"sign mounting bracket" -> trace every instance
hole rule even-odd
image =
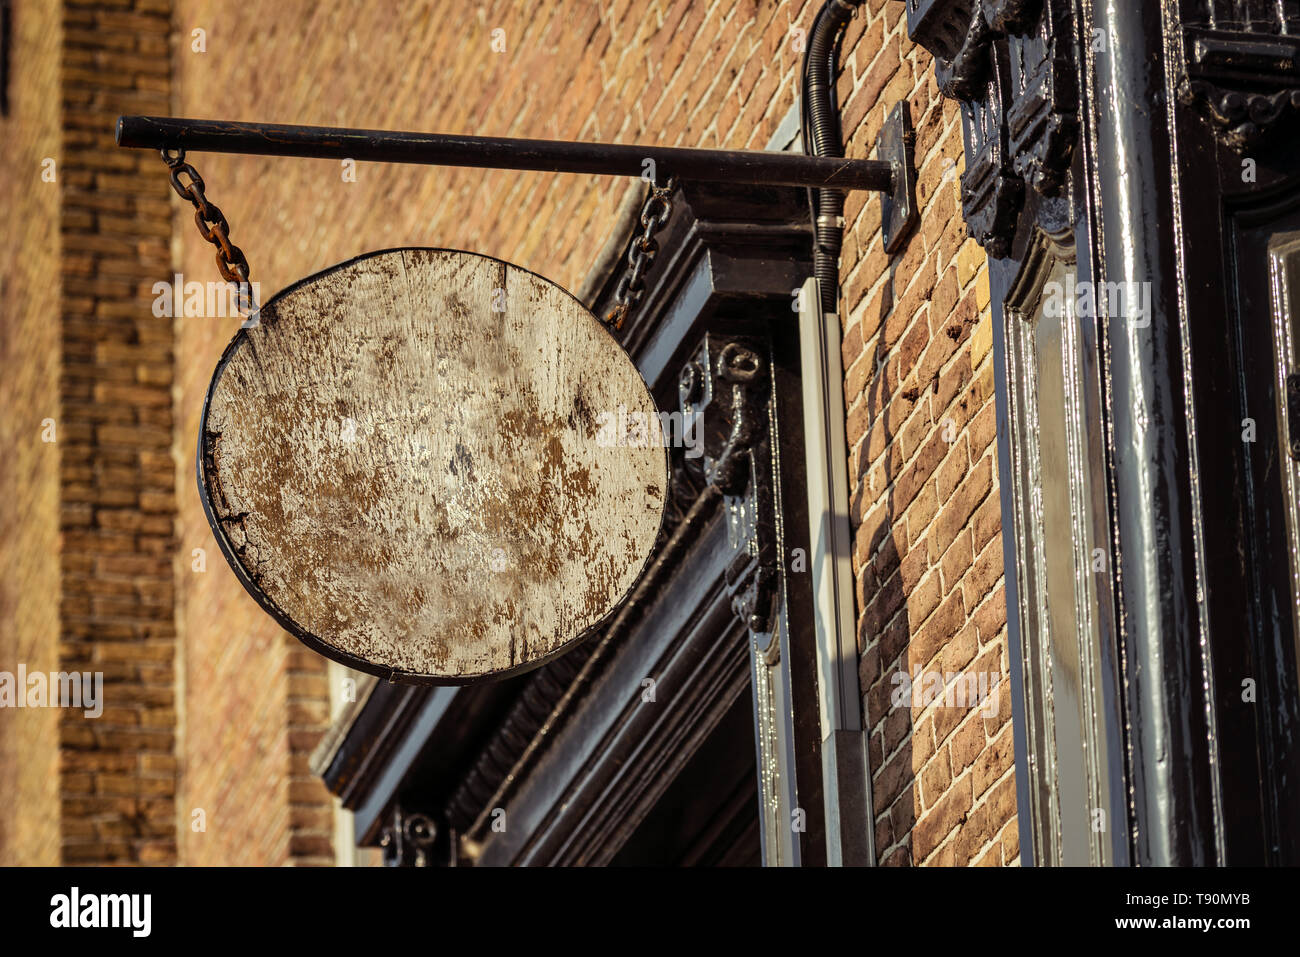
[[[149,149],[180,148],[191,151],[435,165],[641,177],[653,160],[656,179],[674,175],[680,179],[757,185],[876,191],[884,194],[896,208],[916,210],[911,152],[899,146],[905,138],[888,124],[879,141],[880,160],[814,156],[784,152],[749,150],[742,151],[507,138],[222,121],[132,115],[119,117],[115,138],[120,147]]]

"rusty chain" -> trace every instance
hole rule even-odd
[[[184,149],[161,149],[161,154],[170,171],[170,183],[179,196],[194,205],[196,225],[202,237],[217,248],[216,262],[222,278],[236,287],[241,310],[249,314],[257,312],[258,306],[251,293],[249,265],[243,251],[229,239],[229,225],[220,209],[206,198],[204,181],[195,168],[185,161]],[[615,305],[605,320],[616,330],[621,328],[632,308],[638,303],[646,288],[644,278],[658,251],[655,235],[668,222],[672,209],[672,195],[676,187],[676,178],[672,176],[663,187],[652,182],[640,215],[641,233],[634,238],[628,256],[629,271],[619,281],[615,295]],[[189,182],[182,182],[183,175]]]
[[[658,244],[654,236],[668,221],[672,208],[672,194],[676,187],[676,177],[671,177],[663,187],[652,182],[640,216],[642,232],[634,238],[628,256],[629,271],[619,281],[615,295],[615,305],[606,318],[606,323],[617,330],[621,328],[632,308],[638,303],[646,288],[644,278],[658,251]]]
[[[207,199],[204,192],[204,181],[195,168],[185,161],[185,151],[179,148],[171,149],[164,148],[160,152],[170,172],[170,183],[179,196],[193,205],[195,212],[195,222],[202,237],[217,248],[216,262],[222,278],[236,288],[240,311],[252,318],[259,308],[252,294],[249,265],[242,250],[231,242],[229,235],[229,225],[220,208]],[[182,176],[187,178],[189,182],[182,182]]]

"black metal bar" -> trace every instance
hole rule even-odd
[[[653,174],[661,180],[673,175],[680,179],[758,185],[891,191],[894,171],[890,162],[813,156],[773,151],[735,151],[522,139],[234,122],[145,116],[121,116],[117,125],[117,144],[124,147],[267,155],[609,175],[642,176],[653,159]]]

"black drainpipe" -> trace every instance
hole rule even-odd
[[[843,157],[843,149],[835,84],[839,47],[846,26],[863,0],[828,0],[815,17],[803,63],[803,91],[801,113],[802,143],[806,155]],[[842,245],[844,194],[839,189],[809,189],[814,231],[814,273],[818,282],[823,314],[838,314],[839,262]]]

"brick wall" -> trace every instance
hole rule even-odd
[[[211,372],[239,318],[152,318],[150,286],[179,270],[187,281],[217,280],[212,251],[197,235],[190,212],[170,196],[158,157],[111,147],[111,118],[121,112],[734,148],[762,148],[795,100],[803,41],[821,0],[550,0],[536,3],[282,2],[254,17],[214,0],[68,0],[63,200],[64,289],[64,660],[102,664],[115,683],[114,711],[94,726],[65,725],[65,859],[177,859],[184,863],[323,863],[332,856],[330,799],[305,767],[329,711],[324,664],[277,629],[229,574],[203,517],[192,473],[198,417]],[[867,156],[889,106],[906,97],[917,128],[923,226],[898,257],[880,249],[878,200],[860,193],[848,200],[842,311],[864,697],[869,726],[880,857],[889,863],[1016,862],[1008,694],[990,719],[962,708],[891,706],[892,676],[902,669],[1006,671],[987,281],[983,253],[964,238],[955,179],[962,165],[958,112],[937,96],[927,56],[907,43],[902,4],[870,0],[850,27],[839,86],[849,155]],[[493,171],[359,165],[351,182],[339,162],[197,154],[193,158],[267,297],[294,280],[365,251],[406,244],[467,248],[510,260],[574,289],[583,279],[613,223],[623,180]]]
[[[58,670],[59,519],[59,444],[42,441],[44,420],[59,418],[58,372],[59,356],[58,290],[59,276],[58,182],[42,180],[43,159],[59,159],[59,69],[60,18],[57,5],[24,4],[14,11],[9,116],[0,117],[0,312],[0,522],[0,671],[15,672],[20,662],[33,671]],[[56,864],[59,859],[58,713],[50,709],[0,711],[0,864]]]
[[[331,718],[331,707],[328,683],[328,660],[307,649],[286,633],[282,638],[289,647],[287,658],[287,733],[290,764],[288,784],[289,800],[289,857],[295,865],[329,866],[334,863],[334,811],[331,800],[318,777],[309,769],[310,758]]]
[[[1019,862],[1014,783],[994,411],[990,297],[985,256],[967,235],[960,213],[959,172],[964,168],[960,118],[955,103],[939,97],[929,54],[907,41],[904,4],[869,0],[846,36],[839,91],[849,155],[868,155],[889,108],[906,98],[915,127],[921,225],[900,254],[889,258],[881,248],[879,198],[855,193],[846,206],[848,229],[842,262],[845,384],[849,438],[862,679],[870,737],[878,856],[885,864],[1009,864]],[[894,700],[897,675],[981,673],[990,692],[987,706],[959,707],[960,699]]]
[[[168,0],[68,0],[63,6],[61,229],[63,250],[61,422],[62,578],[60,667],[103,672],[105,706],[97,721],[71,710],[61,713],[63,856],[64,863],[173,863],[176,858],[175,824],[174,557],[176,546],[171,394],[173,351],[170,321],[152,316],[151,284],[169,266],[169,208],[153,155],[121,151],[113,144],[113,115],[167,112],[169,105]]]

